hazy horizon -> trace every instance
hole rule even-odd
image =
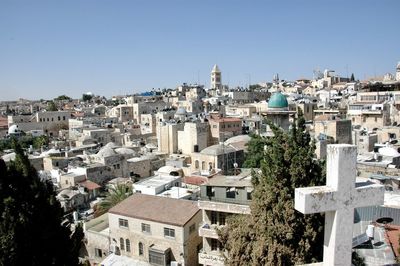
[[[152,88],[174,88],[183,82],[209,85],[210,72],[214,64],[218,64],[222,72],[222,82],[231,86],[246,86],[249,82],[254,83],[270,81],[275,73],[279,73],[280,79],[293,80],[303,77],[312,78],[313,70],[334,69],[340,76],[350,76],[352,72],[359,79],[393,73],[400,56],[397,13],[400,8],[400,1],[282,1],[276,2],[254,1],[250,3],[239,1],[203,1],[199,2],[171,1],[103,1],[88,0],[56,1],[44,0],[32,1],[4,0],[0,4],[0,100],[14,100],[21,98],[34,100],[51,99],[64,94],[73,98],[80,98],[83,93],[90,91],[97,95],[107,96],[130,94],[146,91]]]

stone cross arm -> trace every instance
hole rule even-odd
[[[305,214],[324,212],[325,214],[324,250],[323,254],[324,260],[323,265],[342,266],[351,266],[351,259],[354,216],[354,209],[358,207],[381,205],[384,203],[384,186],[368,182],[356,182],[357,164],[357,151],[356,146],[345,144],[337,144],[335,145],[328,145],[327,162],[327,181],[325,186],[302,188],[295,188],[295,209]]]
[[[339,209],[348,207],[352,209],[359,207],[362,207],[374,205],[380,205],[384,204],[382,195],[384,192],[384,186],[376,184],[371,184],[363,182],[365,183],[356,183],[356,188],[355,188],[347,193],[341,193],[328,186],[321,186],[302,188],[297,188],[295,191],[295,209],[305,214],[319,213],[321,212],[334,211]]]

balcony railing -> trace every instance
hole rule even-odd
[[[203,201],[208,201],[225,203],[243,205],[250,205],[251,201],[252,200],[246,200],[235,198],[226,198],[228,197],[221,198],[213,197],[215,196],[210,197],[202,195],[201,194],[200,199]]]
[[[199,228],[199,236],[203,237],[210,238],[218,239],[217,227],[216,225],[212,225],[205,223],[206,224],[202,224]]]
[[[238,204],[221,202],[211,201],[205,201],[199,200],[198,203],[199,208],[202,209],[209,210],[218,211],[230,213],[245,214],[250,214],[250,207],[247,205],[242,205]]]

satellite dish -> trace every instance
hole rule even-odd
[[[393,218],[389,217],[380,217],[382,218],[378,218],[376,221],[377,223],[382,224],[387,224],[393,222]]]

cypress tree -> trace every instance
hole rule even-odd
[[[32,167],[28,159],[18,144],[14,143],[16,155],[15,161],[11,162],[7,167],[3,160],[0,160],[0,210],[1,214],[0,221],[0,265],[78,265],[78,254],[83,235],[80,226],[76,231],[70,238],[71,233],[70,229],[61,225],[63,217],[63,211],[59,203],[56,199],[55,192],[51,183],[41,181],[37,174],[36,170]]]
[[[323,164],[313,159],[315,146],[305,128],[304,118],[300,116],[289,132],[285,132],[271,124],[274,136],[259,141],[266,144],[261,161],[261,175],[254,174],[253,179],[254,190],[252,195],[251,214],[247,216],[243,215],[236,215],[229,218],[225,227],[219,231],[220,240],[225,251],[227,265],[290,265],[313,262],[322,260],[323,227],[324,221],[321,214],[304,215],[294,209],[294,188],[319,185],[324,184]]]

